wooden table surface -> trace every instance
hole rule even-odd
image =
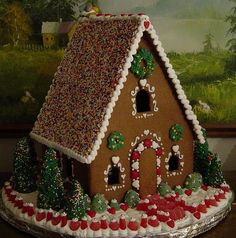
[[[236,236],[236,200],[234,200],[231,213],[222,221],[215,227],[211,230],[199,236],[201,238],[235,238]],[[5,238],[5,237],[14,238],[32,238],[34,237],[30,235],[20,231],[16,229],[0,218],[0,237]],[[224,173],[227,181],[230,185],[233,190],[236,191],[236,171],[228,171]],[[9,174],[1,173],[0,174],[0,186],[2,187],[3,183],[9,178]]]

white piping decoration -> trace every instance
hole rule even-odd
[[[110,164],[106,167],[108,168],[104,170],[105,191],[116,191],[118,189],[124,188],[125,186],[125,177],[126,179],[125,169],[119,161],[120,161],[120,157],[118,156],[114,156],[111,158],[112,164],[112,165]],[[113,166],[116,167],[118,167],[120,171],[120,178],[121,182],[119,184],[109,185],[108,184],[108,177],[109,171]]]
[[[167,171],[166,170],[167,177],[172,176],[174,176],[181,175],[183,171],[184,163],[183,158],[184,156],[180,153],[179,146],[180,145],[173,145],[172,147],[172,151],[167,155],[169,156],[165,158],[165,167]],[[169,170],[169,161],[171,157],[172,156],[174,155],[177,156],[179,159],[179,165],[178,170],[170,171]]]
[[[133,60],[133,57],[137,52],[138,47],[144,31],[147,31],[152,39],[158,53],[164,63],[167,70],[168,75],[174,86],[176,90],[177,96],[186,96],[183,90],[180,90],[180,82],[177,78],[177,76],[172,66],[169,62],[169,60],[155,31],[150,21],[148,16],[144,15],[120,16],[92,16],[88,18],[84,17],[79,19],[80,22],[93,20],[96,21],[108,21],[111,19],[138,19],[140,22],[136,35],[133,38],[133,43],[132,43],[127,57],[126,62],[123,68],[119,82],[114,91],[110,102],[107,106],[106,111],[102,125],[98,134],[97,139],[94,144],[90,153],[87,157],[82,156],[78,154],[72,150],[62,146],[57,143],[48,140],[36,134],[31,132],[30,135],[31,137],[41,143],[54,148],[61,151],[67,155],[74,158],[83,163],[90,164],[95,158],[99,149],[108,127],[110,118],[117,101],[125,82],[126,82],[129,68]],[[179,100],[185,109],[189,111],[192,116],[186,118],[191,121],[193,125],[193,129],[195,132],[199,141],[201,144],[205,143],[205,139],[201,130],[201,126],[199,130],[199,123],[196,117],[188,100]],[[149,21],[149,25],[147,29],[145,29],[144,24],[145,21]],[[42,111],[42,107],[37,118],[37,119]],[[48,94],[46,97],[45,104],[48,98]],[[49,91],[50,91],[52,86],[51,84]],[[60,70],[60,65],[57,69]],[[187,116],[186,110],[185,112],[186,116]],[[56,71],[55,75],[58,73]],[[53,81],[54,83],[55,77]]]

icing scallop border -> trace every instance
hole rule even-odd
[[[133,62],[133,57],[137,52],[141,39],[143,35],[144,31],[148,32],[158,53],[165,65],[168,75],[176,90],[177,96],[179,100],[183,106],[185,110],[186,118],[191,121],[193,125],[193,129],[196,134],[198,139],[201,144],[205,143],[205,139],[201,130],[201,127],[197,118],[193,111],[191,106],[189,102],[173,68],[164,50],[155,30],[152,25],[147,15],[137,14],[139,15],[124,15],[116,16],[110,15],[92,16],[88,18],[84,17],[80,18],[79,21],[104,20],[115,19],[119,20],[126,19],[137,19],[140,21],[136,35],[133,38],[133,40],[121,74],[121,77],[114,91],[110,101],[107,106],[103,122],[99,132],[96,140],[92,147],[90,154],[86,157],[80,155],[76,153],[72,150],[60,145],[57,143],[48,140],[32,132],[30,134],[31,137],[41,143],[49,146],[61,151],[69,156],[74,158],[80,162],[90,164],[95,158],[99,149],[108,127],[110,118],[117,101],[125,82],[127,81],[128,70],[131,66],[132,60]],[[147,28],[143,25],[147,20],[149,23]]]

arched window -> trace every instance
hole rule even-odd
[[[143,89],[139,91],[136,96],[136,106],[137,112],[146,112],[150,111],[150,98],[149,93],[145,90]]]
[[[171,171],[178,170],[179,168],[179,156],[175,154],[172,154],[169,159],[169,163],[168,161],[169,165],[169,171]]]
[[[113,166],[109,169],[108,176],[108,185],[120,184],[119,183],[120,171],[118,167]]]

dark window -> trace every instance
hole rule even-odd
[[[178,170],[179,166],[179,156],[177,155],[172,154],[169,160],[169,171],[171,171]]]
[[[111,167],[108,173],[108,185],[119,184],[119,182],[120,172],[118,167],[114,167],[113,165],[112,169]]]
[[[146,112],[150,111],[150,99],[149,94],[145,89],[144,91],[143,89],[139,91],[136,96],[136,104],[137,112]]]
[[[67,176],[67,177],[71,178],[72,176],[72,159],[67,158],[66,166],[67,172],[66,170]]]

